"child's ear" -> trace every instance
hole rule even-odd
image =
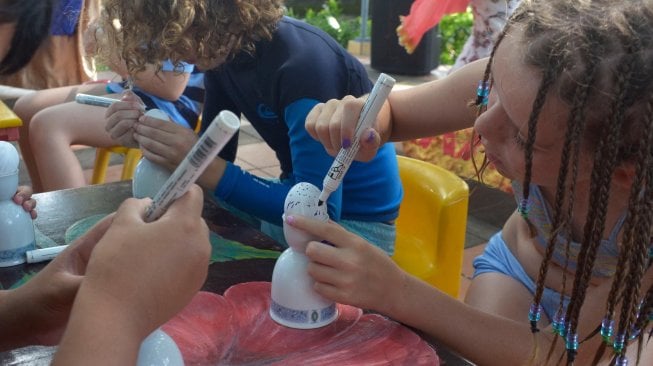
[[[616,168],[613,175],[614,179],[613,182],[618,185],[629,188],[634,180],[635,174],[635,166],[632,162],[628,162],[620,165]]]

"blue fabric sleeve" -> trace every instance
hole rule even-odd
[[[285,198],[292,185],[279,182],[275,182],[267,179],[258,177],[227,161],[227,166],[221,179],[215,191],[215,196],[222,200],[239,209],[262,220],[268,221],[277,225],[282,225],[282,216]]]
[[[258,218],[281,226],[285,197],[294,184],[298,182],[309,182],[321,189],[323,179],[333,160],[326,152],[320,143],[310,137],[303,126],[308,112],[319,102],[311,99],[301,99],[289,105],[285,111],[285,119],[289,129],[293,168],[293,176],[289,179],[279,183],[257,177],[244,171],[236,165],[228,163],[222,178],[215,190],[215,195],[219,198],[241,210]],[[334,220],[339,220],[341,211],[342,193],[342,188],[340,187],[332,193],[328,201],[329,217]]]

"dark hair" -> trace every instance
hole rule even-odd
[[[10,50],[7,54],[0,62],[0,75],[5,75],[13,73],[19,70],[29,62],[36,51],[49,33],[53,8],[57,0],[5,0],[0,2],[0,24],[9,23],[16,23],[15,32],[11,42]]]
[[[653,3],[649,0],[614,1],[610,0],[524,0],[508,22],[494,49],[499,47],[504,35],[517,28],[522,31],[523,62],[541,73],[542,80],[528,120],[529,132],[525,146],[525,175],[523,179],[523,200],[528,199],[531,176],[533,147],[537,126],[544,101],[550,92],[558,96],[570,107],[552,211],[553,222],[538,279],[532,309],[540,306],[545,281],[558,235],[563,233],[567,241],[567,263],[570,257],[568,246],[577,178],[580,151],[588,151],[594,160],[590,176],[589,206],[585,219],[569,305],[563,310],[561,297],[559,313],[564,314],[562,329],[554,329],[567,338],[567,364],[573,364],[578,346],[577,330],[581,311],[605,227],[607,212],[614,202],[610,201],[612,178],[617,168],[626,164],[634,168],[617,263],[603,321],[589,337],[600,333],[604,340],[595,357],[595,363],[603,357],[606,346],[614,349],[617,364],[624,358],[631,339],[638,339],[641,348],[653,313],[653,288],[641,289],[641,282],[651,263],[650,253],[653,221],[653,51]],[[491,56],[484,80],[490,80]],[[533,332],[537,331],[536,320],[530,319]],[[613,340],[612,323],[616,325]],[[553,346],[547,355],[552,356]]]

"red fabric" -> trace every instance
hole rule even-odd
[[[338,304],[339,317],[336,321],[322,328],[307,330],[291,329],[278,324],[269,317],[270,282],[250,282],[234,286],[227,290],[223,296],[206,292],[199,292],[186,308],[161,328],[173,338],[180,349],[186,365],[214,365],[218,364],[241,365],[380,365],[392,364],[399,365],[439,365],[439,359],[433,349],[416,334],[403,325],[376,314],[364,314],[359,308]]]
[[[400,44],[406,49],[408,53],[412,53],[419,43],[425,33],[436,25],[444,15],[452,13],[464,12],[467,8],[469,0],[415,0],[407,16],[400,16],[401,23],[397,29]]]

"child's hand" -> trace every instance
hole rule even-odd
[[[405,280],[406,273],[399,268],[385,252],[356,235],[350,232],[333,222],[321,222],[298,216],[286,216],[286,223],[328,241],[331,245],[313,241],[308,244],[306,254],[311,261],[308,266],[308,272],[316,282],[314,288],[320,295],[337,302],[374,310],[387,314],[391,305],[388,300],[389,294],[400,293],[401,287]]]
[[[36,219],[37,213],[35,209],[36,205],[36,201],[31,196],[33,192],[30,186],[19,186],[16,193],[13,198],[13,200],[16,204],[21,205],[26,212],[30,213],[32,219]]]
[[[170,121],[165,121],[149,116],[144,115],[140,118],[138,123],[135,128],[134,138],[138,143],[142,151],[144,157],[152,162],[166,167],[172,171],[178,166],[192,148],[198,139],[198,136],[191,130]]]
[[[319,141],[330,155],[335,156],[342,147],[348,148],[353,142],[354,134],[362,108],[367,97],[355,98],[352,96],[347,96],[340,100],[333,99],[325,103],[317,104],[310,112],[307,116],[305,123],[305,127],[307,131],[314,139]],[[381,144],[381,139],[379,133],[374,129],[370,128],[362,133],[360,139],[360,148],[355,159],[361,161],[369,161],[375,156]]]
[[[141,100],[137,95],[130,91],[125,91],[120,101],[112,103],[108,108],[105,114],[106,122],[105,130],[110,134],[111,138],[115,140],[117,144],[128,147],[135,148],[139,148],[138,143],[134,138],[134,128],[138,121],[139,117],[143,115],[145,108]]]
[[[139,329],[144,337],[183,308],[200,288],[206,278],[211,250],[208,227],[202,217],[203,195],[199,186],[193,185],[187,193],[175,201],[161,218],[148,224],[144,220],[145,211],[152,201],[130,199],[125,201],[117,211],[111,225],[94,250],[89,261],[85,279],[78,296],[87,295],[101,301],[112,302],[114,312],[120,312],[123,319],[132,319],[134,327]]]
[[[12,319],[16,322],[14,330],[9,330],[17,343],[16,347],[33,344],[54,345],[58,343],[65,329],[74,299],[82,281],[91,252],[97,243],[102,237],[111,223],[113,216],[109,216],[97,224],[88,232],[74,242],[24,285],[16,289],[9,297],[7,304],[12,314]]]
[[[145,337],[181,310],[199,290],[207,275],[211,249],[208,228],[201,216],[203,201],[202,190],[194,184],[187,193],[175,201],[163,216],[154,222],[146,223],[144,217],[151,200],[128,199],[119,208],[111,220],[111,224],[92,251],[85,267],[85,275],[77,292],[67,326],[52,364],[87,364],[90,359],[111,359],[120,364],[135,363],[140,343]]]

